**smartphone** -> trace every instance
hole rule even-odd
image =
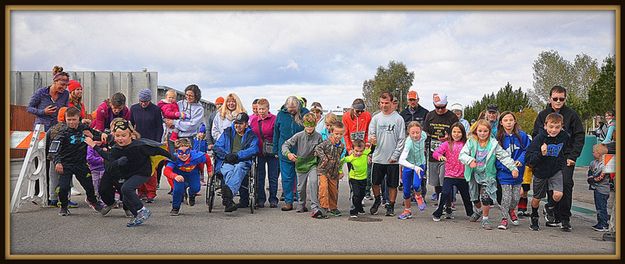
[[[57,153],[60,147],[60,141],[58,140],[53,140],[50,145],[49,149],[49,153]]]

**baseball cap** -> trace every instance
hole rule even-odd
[[[407,94],[407,99],[418,99],[417,94],[417,92],[415,91],[409,91]]]
[[[434,93],[433,96],[433,102],[435,106],[446,106],[448,102],[447,101],[447,96],[444,94],[438,93]]]
[[[487,111],[492,112],[498,112],[498,108],[496,104],[489,104],[487,107]]]
[[[239,123],[239,124],[243,123],[247,123],[249,119],[249,116],[244,112],[240,113],[239,113],[233,121],[235,123]]]

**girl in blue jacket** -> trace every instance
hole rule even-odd
[[[527,134],[521,130],[516,120],[516,118],[512,112],[506,111],[499,116],[498,128],[496,138],[500,145],[511,157],[515,161],[515,165],[518,171],[518,175],[523,175],[525,167],[525,155],[527,146],[531,143]],[[497,227],[505,231],[508,227],[508,220],[515,226],[519,224],[518,219],[515,213],[515,209],[520,198],[520,191],[523,177],[513,177],[511,171],[503,164],[498,160],[496,161],[497,177],[502,189],[502,201],[500,206],[502,217],[501,224]]]

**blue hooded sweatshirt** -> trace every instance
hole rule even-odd
[[[514,134],[507,135],[504,131],[504,136],[500,144],[504,150],[506,150],[511,156],[514,161],[519,161],[522,165],[517,167],[520,175],[516,179],[512,177],[511,171],[498,160],[496,162],[497,173],[497,177],[501,185],[502,184],[517,185],[522,183],[523,179],[523,175],[525,167],[525,156],[526,150],[530,144],[530,140],[528,135],[524,131],[519,131],[520,139]]]

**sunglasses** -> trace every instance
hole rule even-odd
[[[566,98],[564,97],[552,97],[554,98],[550,98],[555,102],[559,102],[557,101],[564,102]]]
[[[408,101],[418,101],[419,99],[418,98],[414,99],[410,98],[412,99],[408,99]]]
[[[435,106],[436,109],[445,109],[446,107],[446,105],[442,106]]]
[[[362,113],[365,111],[363,110],[355,110],[356,113]]]
[[[180,157],[180,155],[186,155],[190,154],[191,150],[191,148],[188,148],[184,151],[183,151],[179,149],[178,148],[177,153]]]

